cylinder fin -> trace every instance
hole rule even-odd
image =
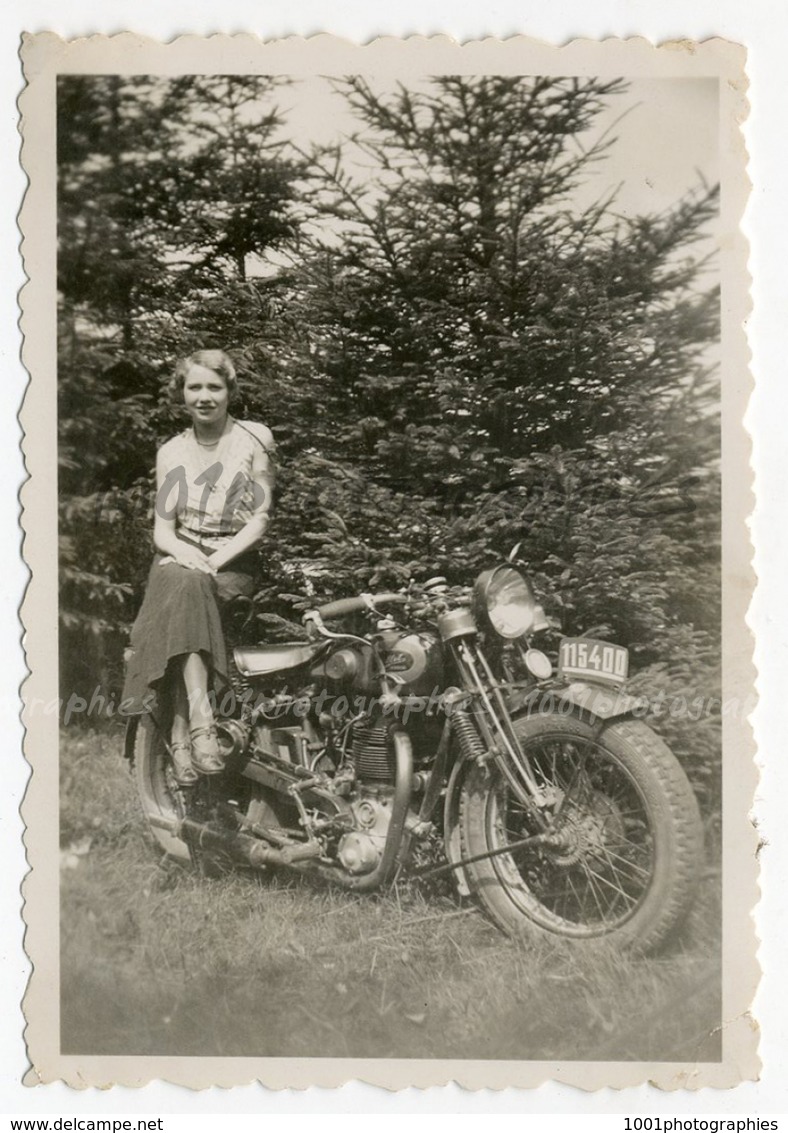
[[[391,750],[388,727],[366,723],[358,723],[353,727],[352,746],[352,754],[358,778],[363,782],[393,783],[393,772]]]

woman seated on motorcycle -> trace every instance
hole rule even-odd
[[[200,774],[211,775],[224,770],[209,692],[228,671],[219,609],[239,595],[249,597],[254,591],[255,550],[266,530],[271,499],[273,439],[270,430],[261,424],[234,420],[227,411],[236,385],[235,368],[227,355],[219,350],[201,350],[181,360],[176,367],[171,389],[181,398],[193,424],[163,445],[157,453],[154,542],[157,552],[140,612],[133,627],[124,696],[136,703],[167,679],[173,711],[171,751],[176,781],[182,786],[194,785]]]

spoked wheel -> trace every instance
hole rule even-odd
[[[185,791],[177,785],[163,736],[152,716],[148,715],[140,719],[136,732],[134,752],[134,772],[135,784],[144,815],[154,838],[162,849],[171,856],[182,861],[192,861],[192,855],[186,842],[172,833],[168,827],[185,817]]]
[[[646,950],[656,948],[682,918],[693,895],[701,858],[701,826],[696,801],[685,775],[669,748],[643,722],[630,720],[613,722],[599,734],[586,722],[572,718],[539,717],[515,722],[521,744],[547,799],[540,823],[517,799],[497,769],[470,768],[462,792],[460,824],[463,856],[472,857],[532,839],[525,846],[466,866],[468,880],[475,895],[500,926],[510,933],[541,932],[576,939],[607,938],[620,945]]]

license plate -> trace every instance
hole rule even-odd
[[[624,647],[589,638],[564,638],[560,643],[558,672],[559,676],[572,678],[579,677],[590,680],[613,685],[620,685],[626,680],[628,673],[628,650]]]

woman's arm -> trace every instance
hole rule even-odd
[[[207,559],[212,568],[216,570],[220,569],[245,552],[255,547],[260,541],[268,525],[273,490],[274,478],[273,462],[269,454],[273,449],[273,436],[267,427],[257,424],[249,423],[243,427],[253,434],[260,443],[255,446],[251,472],[253,483],[252,489],[256,503],[254,513],[241,530],[223,547],[214,552]]]
[[[268,525],[268,515],[256,513],[228,543],[208,556],[207,562],[214,571],[219,570],[246,551],[255,547],[261,539]]]
[[[180,565],[213,574],[216,568],[211,566],[206,555],[197,548],[177,538],[174,503],[171,497],[173,493],[168,491],[168,475],[171,471],[161,449],[157,452],[156,467],[156,497],[154,509],[154,527],[153,538],[156,549]],[[177,487],[172,490],[177,493]]]

